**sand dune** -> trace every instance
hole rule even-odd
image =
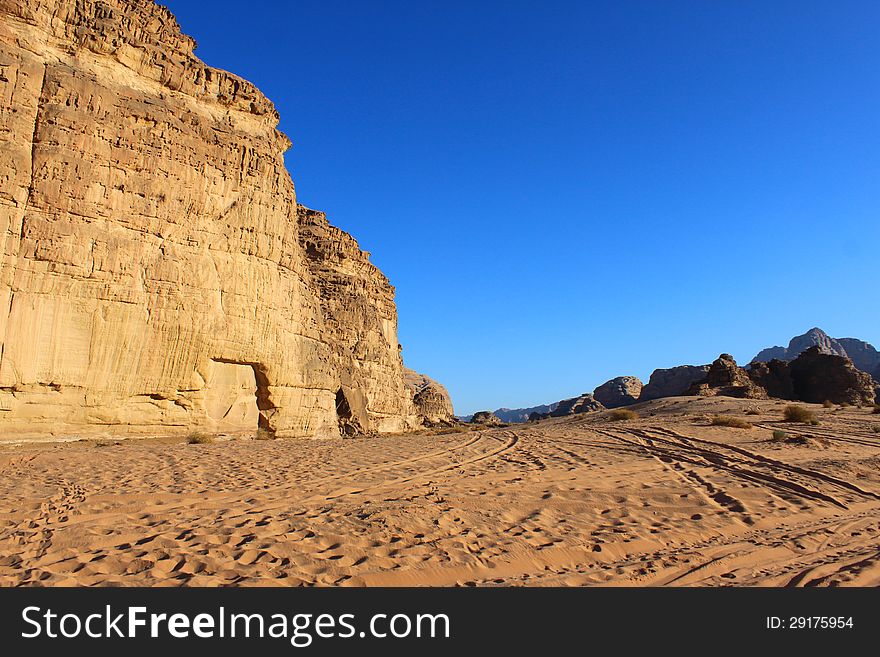
[[[0,446],[0,582],[4,585],[652,585],[726,585],[823,586],[880,584],[880,434],[872,430],[880,421],[869,409],[817,409],[820,426],[782,424],[782,402],[722,399],[674,398],[639,405],[640,419],[617,423],[602,413],[489,430],[345,440],[256,440],[243,436],[192,446],[175,438]],[[752,430],[708,426],[710,414],[730,413],[756,423]],[[773,440],[772,430],[782,428],[793,440]]]

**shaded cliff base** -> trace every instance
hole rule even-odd
[[[99,584],[277,586],[328,585],[668,585],[875,586],[880,584],[880,470],[877,465],[880,417],[865,409],[803,405],[817,414],[819,425],[784,422],[785,401],[680,396],[636,404],[636,419],[616,420],[617,409],[506,427],[400,438],[381,436],[352,441],[260,441],[240,438],[207,444],[185,444],[182,439],[155,441],[92,441],[47,445],[0,446],[0,585],[95,585]],[[717,415],[749,420],[752,430],[711,425]]]

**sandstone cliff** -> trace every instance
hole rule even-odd
[[[456,421],[451,397],[445,387],[427,376],[405,367],[404,373],[406,385],[412,396],[415,412],[422,425],[451,424]]]
[[[641,380],[634,376],[622,376],[610,380],[599,386],[594,390],[593,395],[597,401],[601,403],[605,408],[611,409],[633,404],[637,402],[641,393],[643,386]]]
[[[306,436],[405,429],[415,421],[411,398],[404,385],[392,288],[348,235],[328,225],[323,215],[298,207],[293,185],[282,159],[291,142],[277,130],[278,116],[272,104],[250,82],[203,64],[169,11],[147,0],[0,0],[0,234],[3,240],[0,277],[0,428],[7,434],[169,431],[192,428],[245,429],[260,425],[281,435]]]
[[[642,388],[639,401],[647,401],[659,398],[689,394],[688,390],[692,385],[701,381],[707,376],[709,365],[696,366],[686,365],[665,369],[657,369],[653,371],[647,384]]]
[[[604,410],[605,407],[589,393],[585,393],[577,397],[559,401],[557,407],[548,415],[551,417],[561,417],[569,415],[591,412],[595,411]]]

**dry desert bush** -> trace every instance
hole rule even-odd
[[[195,431],[197,432],[192,432],[187,436],[186,441],[187,444],[208,444],[213,442],[213,437],[209,434],[202,432]]]
[[[815,411],[802,406],[794,405],[787,405],[784,410],[783,413],[785,421],[790,422],[797,422],[809,424],[818,424],[818,420]]]
[[[746,421],[735,417],[724,415],[714,415],[710,423],[713,426],[722,426],[746,429],[750,429],[754,426]]]
[[[609,417],[611,420],[618,421],[625,421],[638,419],[639,415],[634,411],[627,409],[615,409],[610,412]]]

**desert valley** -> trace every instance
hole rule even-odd
[[[7,585],[201,585],[278,586],[327,585],[711,585],[834,586],[880,584],[880,420],[868,409],[813,406],[819,425],[783,422],[785,401],[674,397],[636,404],[637,419],[614,420],[610,410],[497,428],[340,440],[256,440],[240,437],[202,445],[156,439],[8,446],[0,451],[0,583]],[[753,429],[712,426],[712,417],[721,414],[749,420]]]
[[[831,337],[818,328],[761,352],[744,367],[726,352],[711,363],[655,369],[648,382],[622,375],[578,396],[528,408],[488,410],[458,417],[444,383],[404,366],[394,288],[353,237],[299,202],[282,155],[290,146],[274,106],[253,84],[202,62],[170,11],[149,0],[6,0],[0,3],[0,257],[0,586],[582,586],[862,586],[880,583],[880,352],[862,339]]]

